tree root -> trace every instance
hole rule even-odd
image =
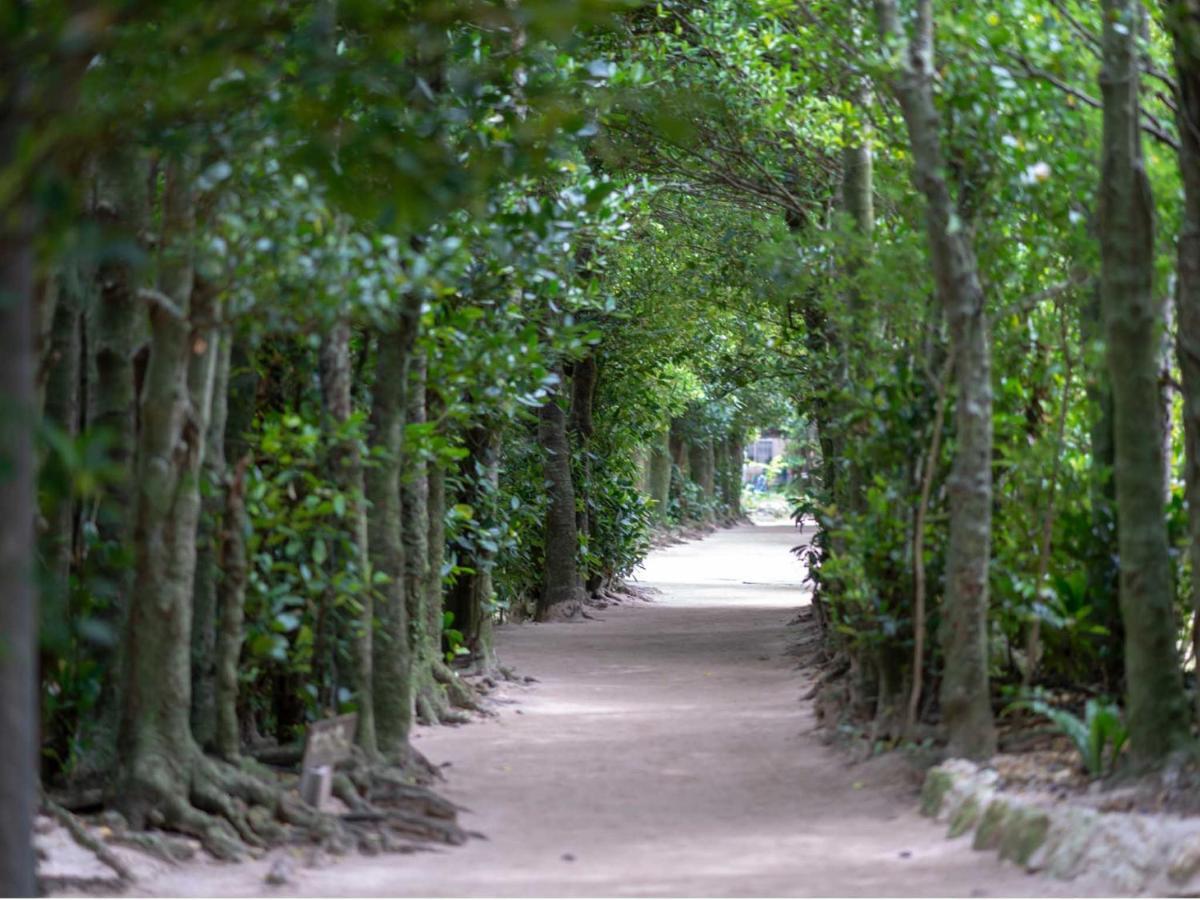
[[[99,861],[112,870],[121,882],[130,882],[134,877],[128,868],[106,845],[103,840],[92,834],[82,822],[73,814],[44,796],[42,803],[45,810],[67,830],[76,843],[93,853]]]
[[[462,710],[454,708],[446,687],[434,680],[432,670],[429,674],[429,681],[418,690],[415,698],[417,717],[421,724],[430,726],[443,725],[460,725],[471,721],[471,716]]]
[[[364,852],[410,852],[431,843],[462,844],[469,836],[456,823],[458,808],[424,786],[441,774],[422,754],[411,748],[385,764],[369,762],[360,752],[334,776],[333,793],[349,810],[341,816],[312,808],[296,795],[296,775],[274,771],[249,758],[228,762],[208,757],[197,748],[182,759],[148,756],[130,774],[121,797],[128,820],[113,811],[100,820],[112,830],[108,841],[135,847],[165,861],[174,863],[191,855],[191,844],[145,830],[147,826],[195,838],[212,857],[233,862],[285,845],[307,844],[338,854],[357,848]],[[124,882],[132,879],[131,873],[100,837],[90,831],[71,813],[46,798],[45,809],[68,828],[75,840],[90,850]]]
[[[412,776],[406,769],[393,766],[359,766],[335,776],[333,793],[350,808],[341,818],[342,824],[356,839],[360,849],[366,853],[406,849],[397,841],[446,843],[455,845],[464,843],[468,836],[457,824],[456,819],[460,808],[422,785],[412,783]]]
[[[237,861],[302,837],[320,840],[329,838],[339,827],[336,819],[309,807],[291,793],[285,779],[249,759],[231,763],[204,756],[197,748],[186,763],[162,760],[142,765],[133,777],[127,809],[135,830],[148,825],[197,838],[206,851],[218,859]]]
[[[451,705],[458,709],[477,713],[483,715],[489,715],[493,713],[483,705],[477,692],[452,669],[444,662],[440,660],[435,660],[432,667],[435,680],[442,686]]]

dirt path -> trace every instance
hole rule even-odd
[[[318,869],[298,868],[293,885],[265,888],[266,860],[243,866],[191,865],[146,888],[166,894],[483,895],[914,895],[1014,896],[1078,893],[1084,887],[1037,878],[943,837],[943,829],[917,816],[912,795],[894,784],[895,770],[851,766],[811,734],[815,722],[808,704],[799,702],[806,683],[786,654],[787,623],[799,602],[802,569],[786,551],[798,538],[791,526],[740,528],[652,554],[641,579],[665,592],[655,604],[604,609],[596,622],[502,628],[498,644],[504,661],[540,682],[508,692],[516,702],[495,719],[458,728],[421,729],[416,744],[435,762],[448,763],[445,795],[469,808],[462,822],[488,837],[459,848],[422,854],[346,859]]]

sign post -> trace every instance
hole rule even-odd
[[[351,755],[357,720],[357,712],[315,722],[308,729],[305,746],[300,784],[300,793],[303,800],[318,809],[325,809],[331,796],[333,773],[337,764]]]

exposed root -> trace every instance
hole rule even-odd
[[[491,711],[484,707],[476,691],[442,660],[436,660],[433,664],[433,674],[438,683],[442,686],[451,705],[460,710],[467,710],[484,715],[490,715]]]
[[[440,771],[411,746],[386,763],[368,760],[360,751],[334,775],[333,793],[345,806],[343,816],[312,808],[296,794],[296,775],[271,769],[249,758],[227,762],[206,756],[197,748],[176,758],[151,754],[139,759],[127,775],[119,797],[129,820],[115,809],[104,812],[91,827],[50,798],[43,798],[43,808],[117,877],[104,890],[115,890],[135,878],[128,865],[112,849],[115,844],[132,847],[165,862],[177,863],[194,856],[196,841],[211,857],[234,862],[286,845],[306,845],[318,852],[344,853],[356,848],[364,852],[412,852],[433,843],[462,844],[469,836],[457,823],[458,808],[424,786],[440,776]],[[450,715],[466,715],[444,702]],[[172,833],[196,839],[192,841],[172,837]]]
[[[43,808],[68,831],[75,842],[94,854],[98,860],[112,870],[121,882],[133,881],[133,876],[128,868],[106,845],[104,841],[92,834],[76,816],[47,798],[43,797]]]
[[[140,851],[160,861],[171,864],[188,861],[195,857],[194,845],[166,834],[142,831],[128,831],[130,832],[115,833],[108,839],[108,843],[130,847]]]
[[[459,808],[422,785],[412,783],[411,776],[405,769],[389,766],[358,767],[352,772],[339,773],[334,780],[333,793],[351,809],[341,817],[342,824],[355,838],[360,850],[366,853],[411,849],[411,841],[462,844],[469,835],[458,826],[456,819]]]
[[[429,689],[418,692],[415,701],[417,720],[421,725],[434,726],[441,724],[442,720],[441,714],[444,710],[439,705],[435,690]]]
[[[187,764],[174,760],[141,766],[132,785],[133,801],[128,804],[133,826],[138,830],[147,825],[197,838],[206,851],[218,859],[236,861],[265,852],[269,848],[301,840],[326,840],[338,830],[337,819],[309,807],[293,794],[294,777],[278,774],[249,759],[230,763],[205,756],[197,750]],[[125,833],[125,842],[145,843]]]

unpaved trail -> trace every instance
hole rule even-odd
[[[604,609],[596,621],[503,628],[497,641],[503,660],[539,683],[509,690],[500,717],[458,728],[420,729],[415,744],[436,763],[449,763],[443,793],[468,809],[461,822],[488,839],[411,856],[351,857],[320,868],[297,868],[293,884],[271,889],[262,882],[269,860],[235,867],[213,863],[189,865],[142,889],[173,895],[283,894],[356,895],[919,895],[1005,896],[1078,894],[1088,887],[1035,877],[944,837],[944,828],[919,817],[911,790],[896,786],[896,768],[852,767],[816,738],[810,704],[799,701],[808,684],[786,652],[788,622],[803,598],[803,570],[787,551],[799,538],[791,526],[747,526],[653,553],[639,579],[664,591],[655,603]]]

